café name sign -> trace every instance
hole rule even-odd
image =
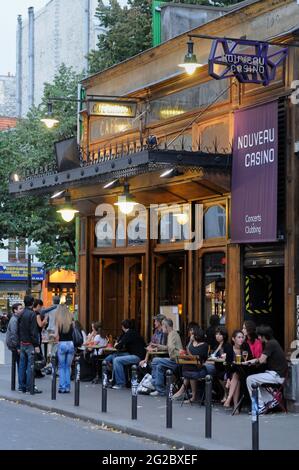
[[[216,79],[224,79],[234,77],[241,83],[250,83],[261,84],[265,86],[275,79],[277,67],[285,61],[288,52],[287,48],[259,41],[240,39],[234,40],[223,38],[218,38],[213,41],[209,57],[209,75]]]
[[[89,114],[93,116],[119,117],[124,118],[133,118],[136,116],[136,112],[137,106],[136,102],[130,101],[126,101],[118,100],[120,101],[110,100],[102,100],[94,102],[90,102]]]

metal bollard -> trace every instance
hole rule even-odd
[[[107,368],[107,364],[105,360],[102,363],[102,407],[101,411],[103,412],[107,412],[107,387],[108,383]]]
[[[56,355],[53,355],[51,358],[52,370],[52,374],[51,393],[51,400],[56,400],[56,396],[57,380],[57,366]]]
[[[12,356],[11,373],[11,390],[14,391],[15,391],[16,383],[16,365],[17,351],[12,351]]]
[[[132,371],[131,383],[132,401],[132,420],[137,420],[137,389],[138,385],[137,374],[137,367],[136,365],[132,365],[131,371]]]
[[[166,372],[166,427],[168,428],[172,428],[172,403],[173,389],[172,378],[173,374],[171,370],[168,369]]]
[[[212,436],[212,379],[210,375],[205,376],[205,438],[211,438]]]
[[[75,358],[75,387],[74,402],[74,406],[79,406],[80,398],[80,358],[81,357],[77,356]]]
[[[30,372],[31,372],[30,377],[30,394],[33,395],[34,395],[35,383],[35,352],[34,349],[31,353],[31,357]]]
[[[252,396],[251,400],[252,404],[251,409],[252,433],[252,450],[259,450],[259,424],[258,403],[258,388],[257,384],[253,384],[252,387]]]

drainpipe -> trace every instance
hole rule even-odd
[[[84,17],[83,30],[84,46],[83,50],[84,56],[84,66],[85,72],[87,72],[89,63],[88,59],[88,55],[90,50],[90,13],[91,7],[90,0],[85,0]]]
[[[17,29],[16,46],[17,44],[16,51],[16,91],[17,111],[17,116],[20,118],[22,114],[22,16],[18,14],[17,21]]]
[[[29,23],[28,52],[29,79],[28,90],[28,106],[29,108],[33,106],[34,104],[34,9],[33,7],[29,7],[28,11]]]

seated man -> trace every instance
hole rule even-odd
[[[173,328],[173,321],[170,319],[165,319],[162,323],[163,332],[168,334],[166,346],[162,345],[157,345],[157,351],[168,351],[169,358],[161,358],[155,357],[152,362],[152,382],[156,390],[150,393],[151,396],[165,395],[165,373],[167,369],[176,370],[178,366],[176,362],[176,359],[179,354],[179,352],[182,348],[182,343],[179,335]]]
[[[161,344],[165,345],[167,341],[167,335],[163,332],[162,325],[163,320],[167,317],[163,316],[165,315],[159,314],[158,315],[154,317],[154,332],[150,342],[146,349],[147,351],[145,359],[141,360],[139,364],[140,367],[146,367],[149,360],[150,356],[149,352],[152,351],[157,348],[157,346]]]
[[[263,325],[257,328],[257,333],[258,337],[263,343],[264,347],[262,355],[258,358],[253,359],[247,363],[250,364],[265,364],[267,368],[265,372],[251,375],[246,378],[247,385],[250,396],[252,395],[252,385],[254,384],[261,385],[265,383],[282,384],[286,376],[288,367],[284,352],[278,342],[273,336],[273,332],[270,326]],[[268,409],[271,401],[270,408],[275,407],[277,404],[270,393],[264,389],[259,387],[259,413],[263,413],[267,407]]]
[[[111,388],[116,389],[120,389],[126,387],[126,380],[124,366],[129,365],[138,364],[145,357],[145,343],[142,337],[138,334],[136,330],[131,328],[130,320],[123,320],[121,324],[123,333],[124,333],[114,347],[121,352],[108,356],[105,362],[112,362],[113,366],[113,374],[115,381],[115,385]]]

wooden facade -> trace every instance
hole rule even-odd
[[[142,334],[149,336],[153,317],[162,305],[179,305],[182,330],[191,319],[207,327],[207,281],[205,277],[205,265],[208,254],[221,254],[225,277],[223,299],[209,299],[213,304],[208,313],[215,313],[216,302],[225,304],[221,313],[230,332],[241,325],[244,318],[244,282],[245,272],[265,273],[266,265],[250,271],[244,265],[244,246],[232,244],[229,235],[230,213],[230,191],[222,176],[212,172],[202,185],[191,176],[186,175],[162,181],[155,175],[141,174],[130,179],[130,190],[139,202],[147,207],[151,204],[201,203],[205,213],[210,206],[225,208],[226,230],[224,236],[205,239],[199,250],[185,250],[182,242],[161,243],[148,237],[142,245],[135,246],[96,248],[94,231],[95,219],[93,212],[96,205],[104,201],[112,204],[120,190],[109,191],[100,194],[99,185],[86,186],[72,190],[72,200],[77,201],[84,232],[85,245],[80,252],[80,314],[83,321],[101,320],[106,331],[116,333],[123,318],[134,318]],[[176,49],[183,57],[186,38],[185,34],[161,46],[86,80],[83,84],[88,95],[97,94],[101,89],[106,94],[123,95],[138,99],[141,112],[153,103],[158,102],[193,88],[202,86],[208,96],[207,102],[181,113],[156,121],[143,119],[131,129],[116,133],[102,132],[97,134],[97,122],[102,122],[104,118],[84,117],[84,131],[82,145],[101,159],[117,157],[119,148],[125,147],[134,154],[139,148],[143,139],[150,135],[157,136],[160,149],[164,147],[184,129],[183,135],[188,146],[195,151],[200,147],[212,149],[218,136],[218,147],[225,146],[228,153],[232,140],[234,110],[279,99],[287,130],[282,137],[286,163],[284,212],[287,218],[283,221],[285,238],[265,248],[265,264],[267,257],[267,249],[271,248],[274,253],[281,248],[284,253],[283,263],[268,269],[270,274],[274,274],[276,285],[281,285],[280,294],[284,298],[274,313],[280,317],[279,321],[273,320],[272,325],[281,329],[275,333],[287,348],[294,336],[295,326],[295,268],[291,261],[295,252],[296,240],[293,221],[296,188],[292,186],[294,179],[289,175],[295,170],[288,167],[297,164],[290,143],[292,129],[289,124],[293,111],[287,97],[294,74],[292,62],[295,53],[291,49],[286,66],[279,69],[276,80],[266,87],[258,85],[242,85],[233,80],[224,84],[213,80],[208,76],[207,67],[203,67],[192,77],[181,74],[171,74],[174,64],[178,63]],[[274,2],[258,2],[264,5],[249,6],[246,28],[253,31],[255,15],[278,15],[278,9],[273,13]],[[242,17],[237,13],[210,23],[210,35],[220,25],[223,36],[230,23]],[[149,73],[151,79],[156,70],[160,78],[152,80],[152,84],[148,84],[143,74],[153,66]],[[295,38],[291,33],[279,38],[282,43],[292,42]],[[206,110],[207,105],[222,92],[222,97]],[[178,149],[183,141],[179,137],[172,147]],[[207,27],[203,26],[195,32],[205,33]],[[233,27],[239,29],[243,26],[236,21]],[[277,2],[285,6],[290,2]],[[105,125],[99,125],[98,129],[105,129]],[[159,69],[163,59],[163,70]],[[212,292],[216,297],[220,292]]]

